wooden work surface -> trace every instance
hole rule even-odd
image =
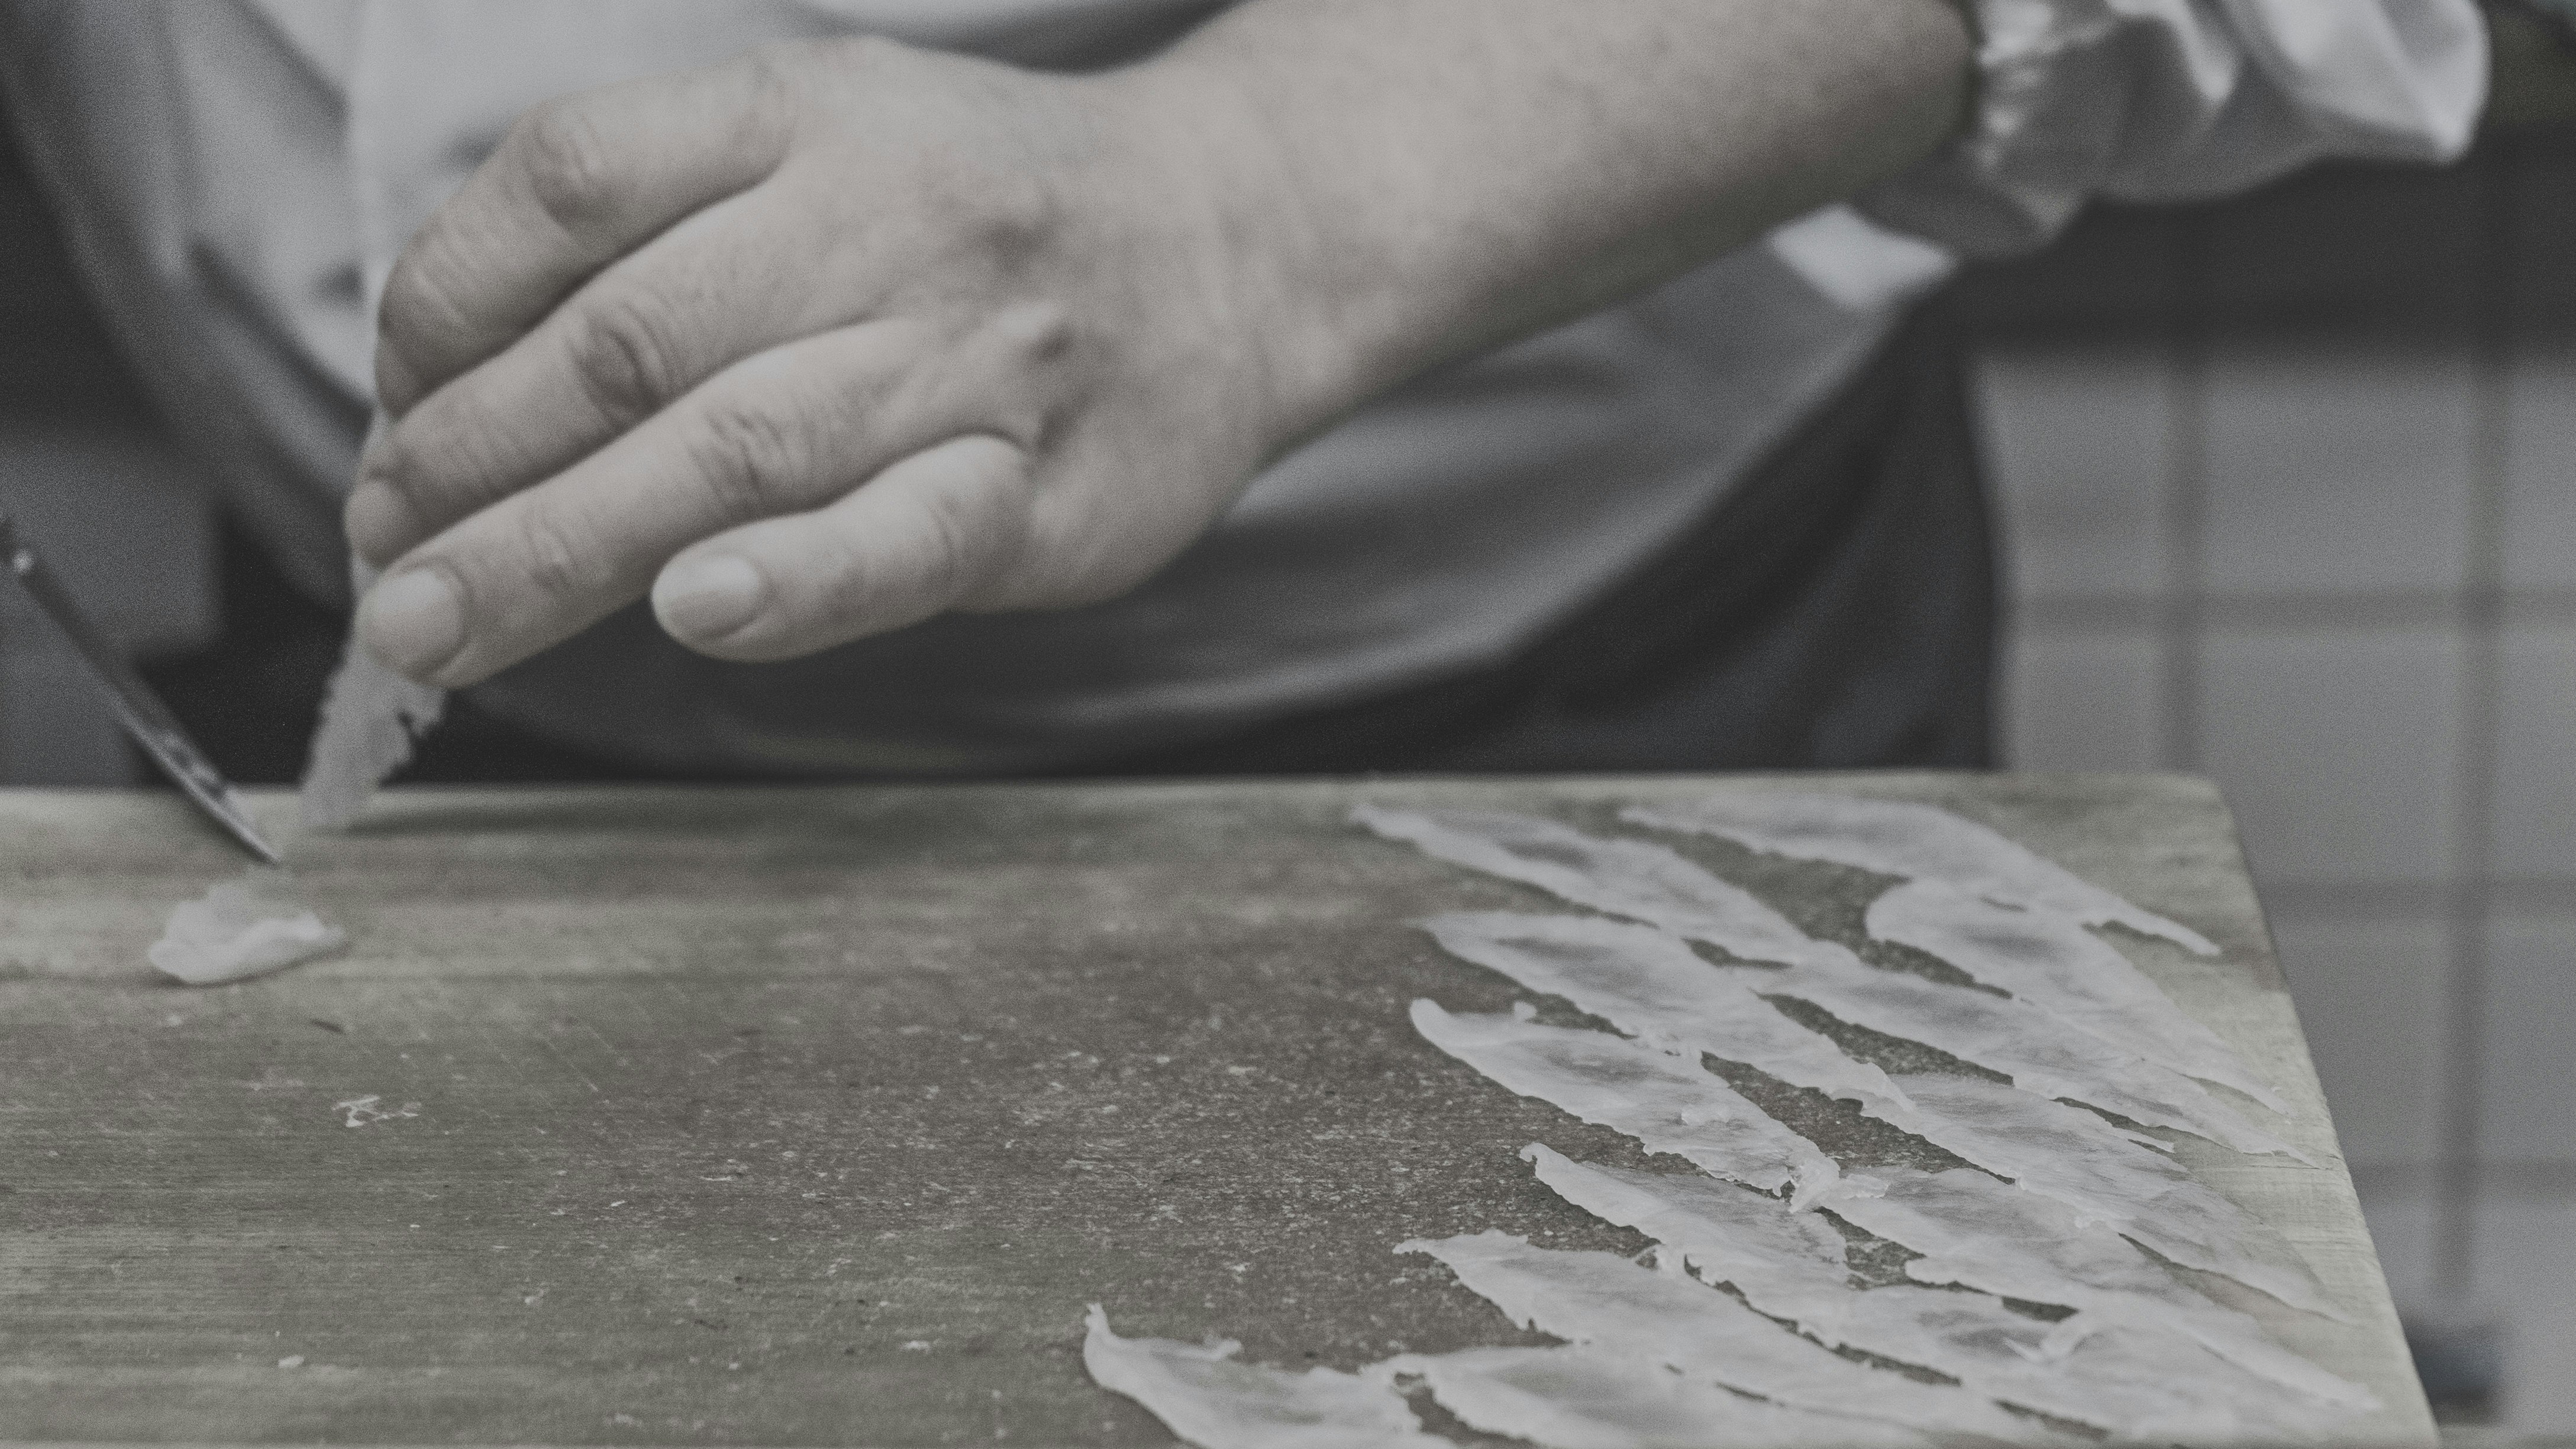
[[[1240,1337],[1254,1361],[1350,1367],[1388,1353],[1534,1340],[1396,1242],[1499,1227],[1554,1246],[1639,1246],[1550,1196],[1514,1154],[1533,1139],[1607,1161],[1636,1161],[1633,1144],[1503,1090],[1415,1037],[1409,1001],[1496,1011],[1516,995],[1508,982],[1446,957],[1406,922],[1436,910],[1552,905],[1349,826],[1355,801],[1514,808],[1604,827],[1617,804],[1765,787],[1760,779],[1666,779],[877,789],[393,792],[353,836],[289,843],[305,896],[353,937],[343,956],[212,991],[166,985],[143,962],[170,906],[240,872],[240,856],[167,794],[0,792],[0,1439],[841,1444],[1165,1442],[1150,1416],[1092,1385],[1079,1363],[1084,1305],[1100,1301],[1122,1334]],[[2328,1168],[2185,1149],[2207,1181],[2289,1234],[2360,1322],[2338,1327],[2199,1278],[2389,1404],[2346,1440],[2429,1445],[2433,1434],[2223,807],[2203,783],[2170,778],[1870,776],[1824,785],[1945,804],[2220,942],[2217,964],[2124,937],[2123,949],[2281,1086],[2301,1114],[2288,1136]],[[1673,840],[1823,934],[1854,941],[1872,877]],[[291,801],[266,794],[257,812],[290,837]]]

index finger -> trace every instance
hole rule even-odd
[[[688,215],[758,183],[783,160],[795,110],[792,79],[757,53],[702,70],[622,82],[542,103],[517,120],[493,154],[421,228],[396,263],[381,303],[376,370],[379,402],[398,417],[434,389],[505,348],[594,273]]]

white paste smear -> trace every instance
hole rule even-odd
[[[2283,1116],[2290,1110],[2275,1091],[2207,1027],[2185,1013],[2120,952],[2070,916],[1998,906],[1945,883],[1919,880],[1887,892],[1870,905],[1865,922],[1872,937],[1920,949],[1960,968],[1982,983],[2008,991],[2120,1050],[2179,1073],[2240,1090]]]
[[[1932,805],[1828,795],[1748,793],[1715,797],[1695,804],[1635,806],[1621,811],[1623,819],[1654,828],[1724,837],[1754,850],[1801,859],[1833,862],[1884,875],[1941,881],[1998,904],[2065,915],[2088,925],[2115,924],[2176,943],[2199,955],[2213,955],[2217,948],[2197,932],[2152,913],[2041,858],[1999,833]]]
[[[416,741],[427,734],[444,712],[445,692],[415,682],[381,665],[361,646],[353,627],[340,665],[329,684],[300,792],[300,812],[307,826],[337,831],[355,822],[380,783],[412,758]],[[374,577],[372,571],[352,560],[353,597],[363,598]]]
[[[1523,1150],[1543,1182],[1576,1207],[1656,1239],[1704,1282],[1732,1284],[1762,1314],[1789,1320],[1818,1340],[1937,1370],[1994,1399],[2133,1438],[2232,1439],[2257,1429],[2273,1436],[2303,1434],[2317,1426],[2291,1406],[2285,1412],[2276,1386],[2241,1370],[2191,1337],[2080,1315],[2057,1326],[2011,1309],[1987,1294],[1894,1286],[1855,1291],[1849,1278],[1843,1237],[1813,1215],[1785,1213],[1778,1201],[1696,1176],[1651,1174],[1574,1162],[1541,1145]],[[2063,1304],[2068,1297],[2100,1298],[2070,1281],[2061,1291],[2014,1296]]]
[[[2207,953],[2208,942],[1943,811],[1814,797],[1761,797],[1753,819],[1635,810],[1630,818],[1907,878],[1871,908],[1871,935],[1937,955],[2008,998],[1872,967],[1661,845],[1594,838],[1555,822],[1482,812],[1356,811],[1379,834],[1629,920],[1462,912],[1425,923],[1446,950],[1609,1022],[1623,1035],[1539,1025],[1525,1003],[1509,1016],[1457,1015],[1418,1000],[1411,1015],[1424,1037],[1502,1085],[1693,1163],[1708,1175],[1647,1173],[1575,1162],[1540,1144],[1523,1151],[1543,1182],[1573,1206],[1653,1237],[1652,1268],[1612,1254],[1544,1250],[1497,1232],[1401,1246],[1437,1257],[1515,1322],[1569,1340],[1562,1346],[1399,1356],[1351,1373],[1282,1371],[1232,1362],[1235,1345],[1116,1339],[1095,1307],[1084,1355],[1094,1374],[1206,1449],[1322,1444],[1434,1444],[1403,1400],[1423,1389],[1468,1427],[1565,1449],[1706,1445],[1917,1445],[1936,1434],[2010,1443],[2078,1443],[2032,1413],[2133,1441],[2254,1442],[2320,1439],[2373,1396],[2274,1343],[2254,1320],[2196,1293],[2139,1249],[2234,1278],[2301,1308],[2342,1317],[2287,1242],[2190,1176],[2157,1139],[2055,1098],[2062,1096],[2250,1150],[2286,1151],[2199,1086],[2223,1083],[2282,1111],[2276,1093],[2086,925],[2115,922]],[[1843,1100],[1988,1171],[1839,1166],[1698,1064],[1704,1053]],[[1772,1006],[1787,997],[2014,1078],[1885,1074]],[[1860,1286],[1840,1232],[1805,1206],[1816,1205],[1913,1252],[1909,1285]],[[1947,1376],[1940,1384],[1840,1355],[1836,1347]],[[1678,937],[1708,942],[1751,966],[1708,962]],[[2005,1306],[2005,1297],[2074,1311],[2058,1319]]]
[[[1865,1418],[1919,1429],[1976,1434],[2009,1442],[2048,1442],[2059,1436],[1957,1386],[1928,1383],[1835,1354],[1700,1282],[1635,1264],[1615,1254],[1540,1249],[1513,1235],[1492,1232],[1404,1244],[1399,1250],[1431,1254],[1515,1322],[1577,1343],[1664,1365],[1690,1378],[1754,1394],[1786,1406]]]
[[[1879,1067],[1846,1057],[1832,1041],[1787,1018],[1754,993],[1764,983],[1756,973],[1716,970],[1676,937],[1653,928],[1591,917],[1458,913],[1427,920],[1423,925],[1451,954],[1509,977],[1533,992],[1555,995],[1661,1048],[1745,1064],[1787,1083],[1903,1116],[1911,1106]]]
[[[264,897],[249,883],[227,882],[214,885],[203,898],[174,906],[161,937],[146,950],[151,965],[186,984],[202,986],[227,983],[282,969],[338,949],[346,943],[345,932],[324,922],[310,909]]]
[[[1684,1174],[1652,1174],[1576,1162],[1539,1143],[1522,1149],[1540,1180],[1560,1197],[1606,1221],[1635,1229],[1683,1255],[1707,1282],[1732,1284],[1765,1313],[1793,1317],[1777,1305],[1811,1299],[1850,1297],[1852,1288],[1844,1237],[1815,1213],[1788,1211],[1778,1200],[1720,1180]],[[1855,1183],[1848,1192],[1868,1191],[1872,1185]],[[1838,1190],[1827,1201],[1839,1201],[1845,1194]]]
[[[1647,842],[1599,839],[1551,821],[1483,812],[1406,812],[1363,806],[1354,816],[1380,834],[1412,842],[1433,856],[1540,887],[1572,902],[1662,927],[1749,960],[1798,967],[1758,990],[1802,998],[1844,1021],[1921,1043],[2008,1076],[2037,1095],[2083,1101],[2140,1122],[2187,1131],[2244,1151],[2299,1154],[2248,1123],[2189,1077],[2130,1055],[2067,1044],[2055,1018],[2028,1003],[1869,967],[1844,947],[1808,937],[1766,904],[1663,847]]]
[[[1675,933],[1713,942],[1748,960],[1798,965],[1821,951],[1840,951],[1811,939],[1768,906],[1662,846],[1650,842],[1597,838],[1555,822],[1505,813],[1466,811],[1413,812],[1362,804],[1352,818],[1384,837],[1413,844],[1435,858],[1537,887],[1573,903],[1656,925]]]
[[[1898,1079],[1938,1131],[1924,1135],[1963,1159],[2001,1175],[2028,1192],[2065,1205],[2086,1221],[2106,1223],[2176,1262],[2235,1279],[2299,1309],[2347,1320],[2297,1252],[2275,1231],[2191,1176],[2186,1169],[2092,1114],[1982,1080],[1956,1076],[1910,1075]]]
[[[1792,1446],[1907,1449],[1936,1442],[1902,1426],[1796,1409],[1742,1396],[1626,1355],[1575,1347],[1483,1348],[1436,1356],[1403,1356],[1380,1366],[1384,1373],[1423,1381],[1438,1402],[1471,1428],[1565,1449],[1786,1449]]]
[[[1933,1174],[1889,1167],[1872,1171],[1878,1181],[1829,1198],[1829,1209],[1863,1229],[1925,1255],[1908,1263],[1908,1275],[1927,1283],[1955,1283],[1992,1293],[2082,1309],[2068,1325],[2106,1323],[2187,1336],[2241,1368],[2329,1404],[2361,1410],[2378,1406],[2367,1390],[2329,1373],[2270,1340],[2253,1318],[2215,1303],[2172,1277],[2111,1229],[2034,1193],[2017,1191],[1981,1173],[1960,1169]]]
[[[1859,1100],[1870,1115],[2104,1220],[2131,1226],[2176,1259],[2201,1268],[2224,1264],[2296,1306],[2332,1311],[2312,1277],[2285,1243],[2161,1155],[2162,1145],[2078,1108],[1966,1078],[1923,1078],[1940,1111],[1926,1110],[1900,1086],[1778,1014],[1750,991],[1780,984],[1795,973],[1712,966],[1671,936],[1649,928],[1591,918],[1461,913],[1427,922],[1435,937],[1461,958],[1503,973],[1530,989],[1558,995],[1651,1045],[1747,1062],[1784,1081]],[[1515,1090],[1545,1097],[1545,1085],[1525,1076]],[[1841,1069],[1816,1061],[1805,1043],[1820,1046]]]
[[[1838,1176],[1838,1166],[1815,1146],[1745,1099],[1698,1064],[1606,1033],[1548,1026],[1511,1015],[1453,1014],[1426,999],[1412,1006],[1412,1020],[1425,1039],[1513,1092],[1547,1102],[1576,1117],[1635,1138],[1652,1151],[1671,1153],[1711,1172],[1765,1191],[1791,1187],[1796,1201],[1811,1199]]]
[[[1386,1382],[1318,1367],[1295,1373],[1235,1361],[1239,1344],[1229,1341],[1195,1345],[1154,1338],[1122,1338],[1112,1333],[1100,1305],[1089,1308],[1083,1364],[1098,1383],[1143,1405],[1179,1437],[1204,1449],[1369,1449],[1380,1445],[1409,1449],[1448,1449],[1449,1440],[1424,1433],[1413,1411]]]
[[[1913,1077],[1896,1084],[1917,1111],[1868,1110],[1962,1158],[2110,1223],[2178,1262],[2234,1277],[2295,1307],[2342,1318],[2304,1262],[2283,1239],[2151,1149],[2163,1146],[2054,1098],[2088,1101],[2155,1125],[2182,1126],[2243,1148],[2288,1150],[2254,1129],[2186,1076],[2108,1051],[2068,1048],[2060,1018],[2022,1002],[1869,967],[1841,946],[1807,937],[1768,905],[1659,845],[1596,838],[1556,822],[1488,812],[1416,813],[1364,807],[1354,816],[1382,835],[1409,841],[1436,857],[1544,888],[1567,899],[1707,941],[1740,958],[1781,963],[1792,969],[1731,968],[1756,991],[1798,997],[1848,1022],[1926,1045],[2013,1077],[2018,1091],[1963,1077]]]
[[[2023,1002],[1868,966],[1846,953],[1780,973],[1768,990],[1807,1001],[1842,1021],[1917,1042],[2010,1077],[2016,1086],[2039,1097],[2082,1101],[2146,1125],[2176,1128],[2248,1153],[2275,1153],[2312,1161],[2279,1139],[2259,1130],[2189,1077],[2064,1029],[2050,1014]]]

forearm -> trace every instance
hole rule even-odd
[[[1254,266],[1287,435],[1296,436],[1409,375],[1597,308],[1745,243],[1779,222],[1859,189],[1925,156],[1960,123],[1972,54],[1967,28],[1951,0],[1637,0],[1571,6],[1562,0],[1254,0],[1136,74],[1144,103],[1170,105],[1204,164],[1230,171],[1238,184],[1228,225]]]

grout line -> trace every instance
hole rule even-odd
[[[2463,623],[2465,581],[2460,589],[2350,592],[2209,593],[2201,598],[2201,621],[2206,629],[2356,632],[2437,628],[2450,631]],[[2012,605],[2025,629],[2037,633],[2093,633],[2153,630],[2163,618],[2162,606],[2154,596],[2048,594],[2015,599]],[[2576,625],[2576,588],[2493,589],[2498,626],[2508,617],[2517,625],[2547,628]]]
[[[2358,878],[2342,880],[2285,880],[2266,878],[2258,889],[2266,911],[2274,917],[2326,918],[2345,921],[2386,923],[2436,921],[2448,925],[2457,897],[2450,882]],[[2558,925],[2576,916],[2576,877],[2490,877],[2483,888],[2487,922],[2500,918],[2526,918]]]
[[[2505,1197],[2537,1198],[2562,1202],[2576,1196],[2576,1160],[2523,1160],[2488,1164],[2481,1173],[2488,1200]],[[2439,1201],[2445,1173],[2437,1162],[2376,1162],[2354,1164],[2349,1168],[2358,1191],[2383,1198],[2416,1197]]]
[[[2505,519],[2504,485],[2510,439],[2514,203],[2521,176],[2519,148],[2499,140],[2477,169],[2479,224],[2472,318],[2474,425],[2471,442],[2464,584],[2460,599],[2461,658],[2451,843],[2454,854],[2447,905],[2447,972],[2434,1254],[2435,1281],[2444,1297],[2464,1303],[2472,1291],[2477,1243],[2475,1215],[2482,1158],[2483,1030],[2492,902],[2492,845],[2499,704],[2498,654]]]
[[[2169,335],[2169,404],[2162,518],[2166,538],[2166,566],[2159,625],[2162,658],[2158,758],[2164,769],[2199,769],[2202,755],[2199,651],[2203,627],[2201,595],[2207,500],[2208,411],[2207,223],[2198,211],[2183,211],[2175,215],[2169,253],[2176,290]]]

